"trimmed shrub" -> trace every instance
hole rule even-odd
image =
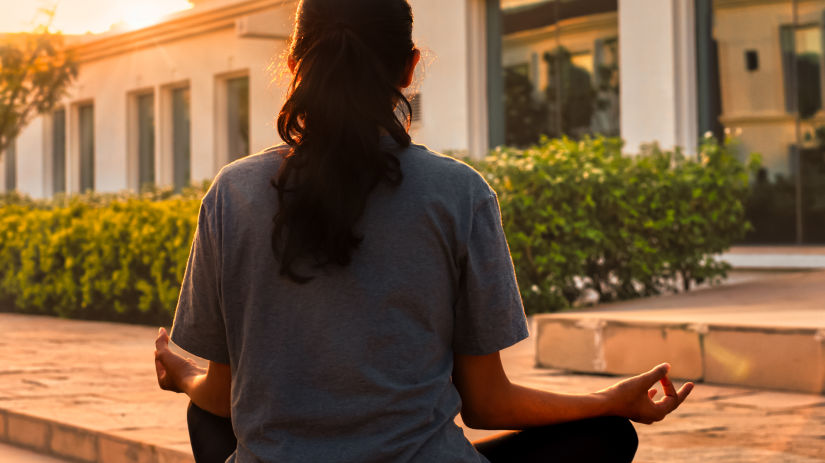
[[[53,314],[65,317],[158,324],[171,322],[196,224],[202,189],[192,188],[179,195],[163,190],[148,191],[141,195],[81,195],[73,197],[59,197],[50,201],[33,201],[14,194],[0,200],[0,299],[18,312],[38,314]]]
[[[507,235],[523,299],[529,313],[550,312],[570,308],[589,291],[595,292],[601,302],[653,295],[668,291],[688,290],[697,283],[717,280],[726,276],[729,266],[713,257],[744,236],[750,228],[744,217],[744,202],[748,196],[749,169],[737,159],[731,146],[705,139],[698,159],[685,157],[680,151],[664,151],[652,144],[636,156],[623,155],[621,140],[606,138],[586,138],[580,141],[544,139],[536,146],[523,150],[500,148],[483,161],[474,163],[499,194],[504,228]]]
[[[698,159],[688,158],[678,151],[665,151],[650,145],[638,156],[623,156],[621,140],[608,138],[546,140],[526,150],[500,148],[483,161],[473,162],[498,192],[503,220],[525,304],[529,313],[549,312],[571,308],[588,292],[595,292],[602,302],[690,289],[693,284],[724,278],[729,265],[713,259],[749,231],[743,204],[748,194],[748,168],[736,159],[732,147],[706,138]],[[20,312],[82,318],[168,325],[174,311],[196,223],[200,200],[208,184],[178,193],[168,189],[147,190],[139,195],[128,194],[63,196],[47,201],[34,201],[18,195],[0,196],[0,305]]]

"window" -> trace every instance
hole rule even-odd
[[[526,146],[537,142],[542,135],[580,137],[592,134],[619,136],[618,2],[614,0],[577,0],[555,1],[525,0],[501,0],[501,71],[503,75],[504,108],[499,109],[491,106],[491,111],[503,111],[503,117],[490,116],[491,124],[503,124],[504,139],[490,141],[515,146]],[[491,126],[490,133],[501,133],[495,127]]]
[[[94,106],[91,104],[84,104],[77,107],[78,115],[78,141],[80,169],[79,188],[81,192],[94,190],[95,180],[95,153]]]
[[[818,25],[809,25],[805,26],[783,26],[781,30],[781,44],[783,61],[786,103],[787,112],[794,113],[798,110],[801,118],[806,119],[813,117],[822,107],[822,62],[823,58],[822,47],[822,31]]]
[[[12,140],[7,149],[5,155],[5,184],[7,192],[14,192],[17,188],[17,157],[16,140]]]
[[[52,190],[53,194],[65,192],[66,188],[66,117],[66,113],[65,109],[57,109],[52,116],[52,153]]]
[[[155,98],[153,93],[147,93],[135,96],[136,119],[137,123],[136,143],[138,164],[138,189],[142,188],[147,185],[153,185],[156,183],[155,176],[155,119],[154,102]]]
[[[227,152],[230,162],[237,159],[247,156],[250,152],[250,135],[249,131],[250,127],[249,112],[249,78],[245,76],[226,80],[226,118]]]
[[[177,190],[187,186],[191,183],[191,149],[190,132],[191,128],[190,115],[190,89],[186,87],[171,89],[171,117],[173,168],[173,181],[174,185]]]

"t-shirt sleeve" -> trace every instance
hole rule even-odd
[[[487,355],[508,347],[526,338],[528,334],[525,315],[508,246],[502,226],[499,205],[494,193],[475,209],[464,255],[460,262],[461,270],[458,299],[455,310],[454,341],[453,349],[456,353],[466,355]]]
[[[229,364],[229,358],[225,326],[221,304],[220,289],[220,272],[217,245],[210,224],[210,216],[205,197],[199,212],[197,227],[188,260],[177,305],[171,337],[172,341],[185,350],[195,355],[215,362]]]

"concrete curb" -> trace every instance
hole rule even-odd
[[[0,408],[0,442],[29,449],[40,453],[80,463],[194,463],[194,457],[189,453],[174,449],[165,448],[108,434],[104,432],[86,429],[42,418]]]
[[[754,327],[723,324],[704,324],[619,320],[604,318],[545,315],[536,317],[536,363],[538,367],[558,368],[576,372],[603,374],[630,375],[639,374],[662,362],[672,363],[671,376],[680,379],[720,384],[820,394],[825,394],[825,330],[817,328]]]
[[[825,269],[825,255],[812,254],[808,255],[804,254],[787,253],[783,254],[763,253],[727,253],[719,256],[717,259],[729,263],[734,268],[740,270],[808,270]]]

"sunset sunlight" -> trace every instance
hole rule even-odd
[[[43,22],[44,16],[39,10],[56,7],[56,13],[52,25],[54,29],[70,34],[100,33],[105,32],[115,25],[132,30],[148,26],[160,21],[164,16],[187,9],[192,6],[188,0],[40,0],[20,2],[13,0],[0,0],[0,8],[4,13],[0,18],[0,32],[18,32],[31,30],[35,25]]]

